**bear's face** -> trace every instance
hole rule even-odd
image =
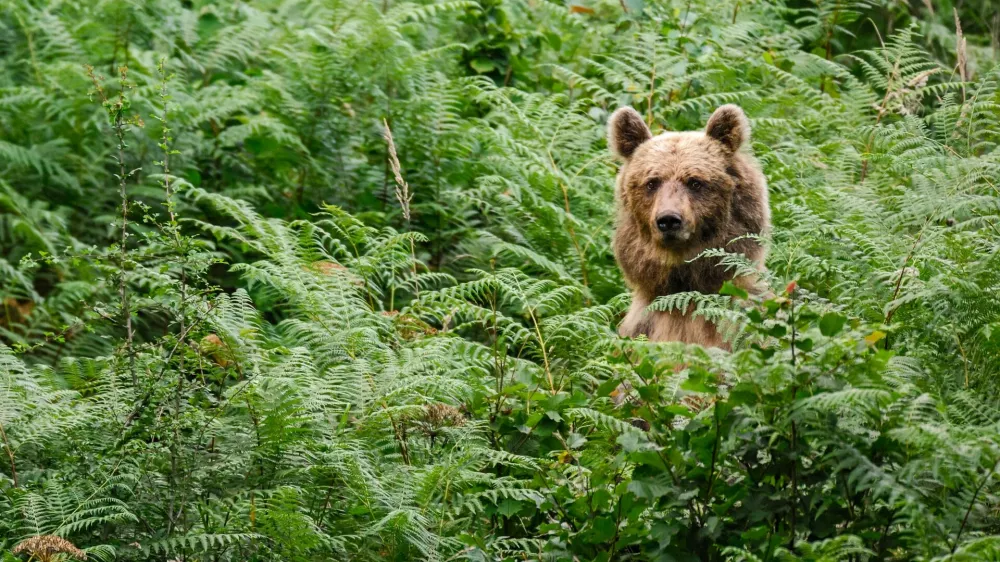
[[[630,108],[622,108],[614,113],[609,122],[609,144],[613,152],[625,161],[619,176],[619,196],[624,210],[628,213],[641,235],[669,254],[686,259],[714,240],[720,227],[728,223],[736,183],[733,170],[735,154],[748,138],[749,126],[743,111],[734,105],[720,107],[713,115],[704,132],[664,133],[653,138],[640,115]]]

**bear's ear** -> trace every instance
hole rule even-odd
[[[615,111],[611,116],[608,123],[608,144],[612,153],[624,159],[630,158],[637,148],[643,143],[651,138],[651,133],[640,115],[630,107],[622,107]]]
[[[706,135],[722,143],[730,153],[736,153],[750,138],[750,124],[745,114],[741,108],[735,105],[727,104],[718,108],[709,119],[706,128]]]

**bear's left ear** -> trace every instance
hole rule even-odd
[[[750,138],[750,124],[745,114],[741,108],[735,105],[727,104],[718,108],[709,119],[706,128],[706,135],[722,143],[730,153],[736,153]]]

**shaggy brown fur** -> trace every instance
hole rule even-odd
[[[717,293],[725,281],[733,279],[733,273],[718,265],[718,259],[701,258],[689,262],[707,248],[723,248],[732,253],[742,253],[763,268],[765,249],[754,239],[733,240],[747,234],[763,234],[771,228],[766,181],[754,158],[742,149],[749,141],[750,125],[743,111],[735,105],[726,105],[716,109],[703,132],[667,132],[653,137],[640,115],[629,107],[619,109],[609,119],[609,147],[623,162],[617,178],[616,193],[618,208],[614,247],[616,259],[633,294],[633,304],[618,330],[623,336],[632,337],[645,333],[653,341],[676,341],[726,347],[713,323],[683,312],[648,312],[644,309],[658,296],[687,291]],[[739,278],[733,282],[749,290],[756,290],[756,279]]]

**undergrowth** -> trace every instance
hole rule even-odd
[[[11,0],[0,5],[0,552],[4,560],[86,556],[95,560],[994,560],[1000,557],[1000,406],[996,374],[1000,368],[1000,192],[1000,17],[990,1],[951,3],[615,0],[512,0],[442,1],[266,0],[252,3]],[[769,181],[774,225],[769,245],[768,299],[726,285],[721,295],[677,294],[652,306],[689,307],[726,325],[735,351],[618,338],[614,329],[630,301],[611,253],[615,166],[604,141],[609,112],[629,104],[657,131],[696,129],[722,103],[739,103],[753,122],[753,149]]]

